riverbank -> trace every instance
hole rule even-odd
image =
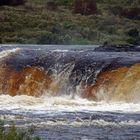
[[[24,5],[16,6],[0,6],[0,43],[6,43],[11,44],[15,43],[28,44],[84,44],[102,44],[105,42],[110,42],[113,44],[140,44],[140,21],[138,17],[129,17],[125,15],[120,15],[118,8],[123,9],[122,8],[131,12],[134,8],[138,7],[136,0],[134,2],[127,0],[126,2],[122,1],[117,1],[113,2],[111,1],[107,2],[102,0],[96,2],[98,12],[96,14],[86,15],[78,14],[73,12],[73,6],[69,5],[65,3],[59,3],[56,9],[51,9],[47,7],[47,2],[43,0],[36,1],[32,0],[27,0]]]

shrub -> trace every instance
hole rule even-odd
[[[46,32],[46,33],[41,34],[38,39],[37,44],[59,44],[59,40],[58,35],[54,34],[50,32]]]
[[[115,15],[121,15],[123,8],[120,6],[109,6],[109,13],[111,13]]]
[[[138,38],[130,38],[126,41],[130,44],[137,45],[140,45],[140,37],[136,37]]]
[[[42,140],[38,137],[33,137],[34,130],[31,128],[31,129],[27,131],[22,131],[24,130],[20,131],[19,129],[19,132],[15,126],[14,124],[10,129],[6,130],[4,127],[4,122],[2,121],[0,121],[0,140]]]
[[[52,11],[57,9],[57,5],[56,2],[52,1],[48,1],[50,2],[47,2],[46,7],[48,10],[52,10]]]
[[[129,37],[127,41],[128,41],[128,43],[136,45],[140,45],[140,38],[138,29],[134,28],[130,29],[127,33],[127,34]]]
[[[134,29],[130,29],[128,32],[128,35],[132,37],[137,37],[139,35],[139,31],[135,28]]]
[[[74,0],[56,0],[56,3],[59,5],[68,6],[72,5],[72,4]]]

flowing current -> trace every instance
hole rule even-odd
[[[120,140],[129,140],[140,139],[140,56],[139,51],[132,51],[132,50],[125,52],[123,51],[119,52],[115,50],[109,51],[101,51],[95,48],[99,46],[60,46],[16,45],[1,45],[0,48],[0,119],[5,121],[5,127],[10,127],[13,122],[20,128],[24,128],[34,126],[35,128],[35,135],[39,135],[44,140],[50,139],[87,140],[101,139]]]

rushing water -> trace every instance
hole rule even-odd
[[[61,139],[88,140],[86,139],[95,140],[104,139],[117,140],[129,140],[140,139],[140,91],[140,68],[139,64],[140,60],[140,56],[139,52],[95,52],[94,49],[98,46],[47,46],[21,45],[2,45],[0,55],[0,94],[0,119],[5,120],[5,127],[9,127],[14,121],[18,128],[22,128],[31,126],[35,127],[35,134],[40,136],[43,140],[52,139],[63,140]]]

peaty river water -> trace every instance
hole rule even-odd
[[[70,46],[24,45],[1,45],[0,48],[0,119],[5,121],[5,127],[11,126],[14,122],[18,128],[24,128],[35,127],[35,135],[39,136],[44,140],[52,139],[57,140],[134,140],[140,140],[140,57],[139,51],[129,50],[126,52],[123,51],[119,52],[115,50],[110,51],[98,51],[95,48],[99,46]]]

